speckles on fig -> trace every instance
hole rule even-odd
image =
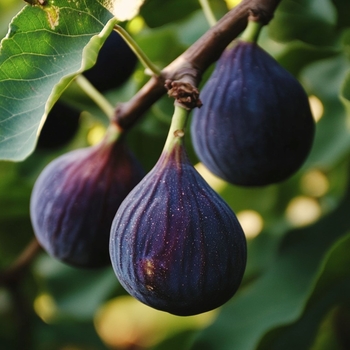
[[[246,263],[235,264],[238,255],[246,256],[244,236],[239,226],[232,225],[231,210],[217,198],[217,194],[212,191],[190,164],[181,146],[172,153],[165,153],[150,174],[135,189],[133,194],[124,201],[120,210],[120,215],[116,215],[111,234],[115,239],[111,240],[112,264],[119,280],[128,292],[143,302],[158,309],[181,315],[188,315],[203,312],[218,306],[229,298],[238,286]],[[237,235],[240,250],[230,242]],[[126,252],[125,246],[132,248],[132,256]]]
[[[155,289],[150,285],[146,284],[146,287],[148,291],[152,291]]]
[[[154,274],[154,264],[152,260],[146,259],[142,262],[142,266],[145,274],[148,276],[152,277]]]

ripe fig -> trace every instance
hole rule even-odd
[[[306,93],[299,82],[273,58],[254,42],[238,41],[233,48],[225,50],[201,93],[202,108],[194,112],[191,129],[194,148],[200,160],[216,175],[233,184],[248,186],[260,186],[279,182],[289,177],[301,167],[309,153],[313,142],[315,126]]]
[[[111,228],[110,249],[112,265],[121,284],[130,294],[151,307],[174,314],[184,316],[206,312],[223,304],[231,298],[241,283],[246,264],[246,240],[242,229],[234,213],[218,194],[210,187],[190,163],[186,155],[184,147],[180,141],[169,147],[165,147],[156,165],[130,193],[119,207]],[[179,139],[183,136],[181,132],[174,131],[174,135]]]
[[[58,148],[62,147],[72,140],[79,128],[79,124],[80,112],[67,105],[62,102],[58,101],[53,107],[49,113],[42,129],[40,135],[38,139],[37,148],[43,150],[49,150]]]
[[[35,234],[39,242],[50,255],[64,262],[77,267],[95,268],[110,264],[109,251],[109,237],[111,223],[121,202],[136,184],[141,180],[144,175],[142,168],[121,139],[111,142],[106,138],[100,144],[82,149],[72,151],[54,160],[42,171],[35,184],[31,196],[30,209],[31,219]]]
[[[120,86],[132,75],[137,63],[137,57],[119,34],[113,31],[106,40],[100,51],[95,65],[90,69],[83,73],[86,78],[100,91],[106,91]]]

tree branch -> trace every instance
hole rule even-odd
[[[41,247],[36,239],[33,239],[22,252],[14,263],[6,270],[0,273],[0,285],[10,285],[18,281],[18,280],[22,275],[23,272],[28,266],[40,251]]]
[[[255,18],[266,24],[272,19],[275,10],[281,0],[243,0],[240,4],[231,10],[181,55],[166,67],[162,71],[160,77],[152,77],[138,93],[131,99],[127,102],[118,105],[115,110],[114,119],[119,126],[124,129],[128,129],[160,98],[166,93],[165,82],[181,80],[182,82],[191,84],[195,87],[199,85],[202,75],[209,66],[217,60],[225,49],[245,28],[247,24],[249,16],[253,13]]]

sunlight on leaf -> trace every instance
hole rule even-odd
[[[19,161],[25,159],[34,149],[38,135],[50,109],[77,74],[91,67],[95,62],[99,50],[108,36],[111,32],[116,21],[108,11],[97,2],[92,0],[83,2],[62,0],[57,7],[49,4],[42,6],[25,6],[19,14],[12,20],[7,36],[1,41],[0,58],[0,159]]]
[[[115,16],[115,18],[121,21],[124,21],[129,20],[135,17],[139,12],[140,7],[141,7],[144,2],[144,0],[106,0],[101,3]]]
[[[329,215],[322,218],[313,225],[290,231],[279,249],[279,254],[266,272],[252,283],[241,289],[233,299],[223,307],[221,312],[215,322],[198,336],[192,350],[203,349],[206,345],[208,349],[225,350],[238,349],[243,350],[256,349],[263,336],[277,327],[290,324],[302,316],[308,301],[319,293],[328,291],[324,285],[320,285],[320,274],[325,268],[325,262],[334,248],[338,246],[337,240],[342,241],[350,229],[350,220],[348,214],[348,210],[350,202],[350,197],[348,193],[340,206]],[[348,263],[343,263],[343,272],[348,274]],[[264,347],[268,349],[286,349],[287,345],[282,347]],[[349,255],[343,256],[335,254],[334,256],[347,260]],[[299,349],[307,347],[296,346],[292,349]],[[339,278],[331,274],[329,278]],[[347,250],[350,239],[347,239]],[[332,285],[332,280],[326,281]],[[294,344],[285,343],[289,346]]]

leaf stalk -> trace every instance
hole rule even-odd
[[[217,20],[213,12],[208,0],[199,0],[199,2],[202,8],[204,14],[207,20],[208,24],[212,27],[217,23]]]
[[[153,64],[153,63],[139,46],[136,42],[125,29],[118,25],[115,25],[114,28],[115,31],[118,32],[138,58],[147,71],[148,69],[152,74],[156,76],[160,76],[161,74],[161,70]]]
[[[82,75],[78,75],[75,79],[80,88],[95,102],[106,115],[110,120],[113,116],[114,112],[114,108],[106,98],[91,84],[89,80]]]

